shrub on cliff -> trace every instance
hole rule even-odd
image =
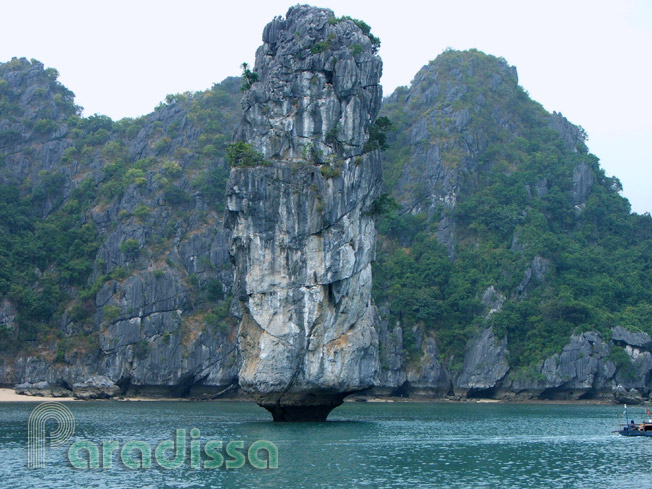
[[[253,167],[270,165],[271,163],[265,160],[263,154],[255,150],[251,144],[240,141],[238,142],[229,144],[226,150],[227,158],[231,167]]]

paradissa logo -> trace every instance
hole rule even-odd
[[[107,469],[112,467],[117,454],[125,467],[132,469],[147,469],[152,468],[153,463],[164,469],[175,469],[186,465],[190,455],[189,467],[193,469],[241,469],[247,462],[256,469],[278,469],[278,449],[274,443],[264,440],[254,441],[245,451],[245,441],[236,440],[223,444],[221,440],[210,440],[202,444],[200,429],[194,428],[189,432],[190,444],[185,429],[176,429],[175,440],[165,440],[158,443],[153,451],[149,444],[143,441],[128,441],[121,445],[119,441],[105,441],[98,443],[87,440],[77,440],[68,448],[68,459],[71,465],[78,469]],[[75,427],[73,415],[66,406],[60,403],[49,402],[41,404],[31,413],[28,425],[28,468],[45,467],[45,422],[51,420],[57,421],[57,428],[49,435],[51,447],[61,446],[73,436]]]
[[[105,441],[100,445],[87,440],[75,441],[68,450],[68,457],[72,466],[79,469],[112,468],[114,452],[119,452],[122,463],[130,469],[150,469],[154,462],[163,469],[175,469],[185,465],[188,457],[186,429],[177,429],[175,439],[162,441],[155,448],[153,452],[149,444],[143,441],[128,441],[121,447],[118,441]],[[224,447],[222,441],[215,440],[207,441],[203,446],[203,457],[199,429],[193,428],[190,432],[190,469],[217,469],[223,467],[227,469],[241,469],[247,462],[256,469],[278,468],[278,449],[272,442],[261,440],[253,442],[246,451],[244,441],[230,441]],[[225,447],[225,455],[221,452]]]

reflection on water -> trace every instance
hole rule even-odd
[[[74,414],[76,425],[74,437],[65,448],[47,449],[45,469],[27,469],[27,420],[35,403],[0,404],[0,479],[4,487],[31,488],[134,488],[298,487],[337,488],[365,487],[478,488],[578,488],[652,487],[650,464],[652,456],[652,439],[621,437],[614,433],[622,408],[618,406],[413,403],[346,403],[331,414],[329,421],[322,423],[272,423],[268,413],[254,404],[239,402],[82,402],[66,404]],[[89,440],[101,447],[102,441],[116,441],[122,446],[131,440],[143,441],[154,449],[161,441],[174,439],[175,429],[184,429],[189,433],[194,428],[199,429],[202,449],[209,440],[244,441],[245,449],[257,440],[269,440],[279,448],[279,469],[259,470],[248,464],[238,469],[192,469],[189,455],[183,467],[168,471],[154,464],[147,470],[130,470],[115,457],[112,469],[78,470],[68,462],[67,447],[75,441]]]

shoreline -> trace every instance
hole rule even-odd
[[[23,402],[36,402],[59,401],[78,401],[78,399],[71,397],[36,396],[33,396],[18,394],[11,388],[0,388],[0,403]]]
[[[393,397],[379,397],[375,396],[367,398],[358,397],[349,399],[345,399],[344,403],[448,403],[471,404],[538,404],[589,405],[617,405],[620,403],[601,399],[564,400],[530,399],[504,399],[478,398],[464,399],[416,397],[409,398]],[[252,398],[242,397],[229,397],[213,399],[208,399],[173,397],[152,397],[137,396],[133,397],[119,397],[108,399],[88,399],[96,401],[137,402],[255,402]],[[86,400],[72,397],[41,396],[18,394],[11,388],[0,388],[0,403],[25,402],[81,402]]]

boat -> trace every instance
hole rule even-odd
[[[645,436],[652,437],[652,415],[650,411],[646,406],[646,412],[648,416],[647,422],[645,419],[642,423],[636,424],[633,419],[628,422],[629,418],[628,414],[627,405],[625,404],[625,409],[624,413],[625,419],[625,424],[619,426],[618,433],[623,436]]]

